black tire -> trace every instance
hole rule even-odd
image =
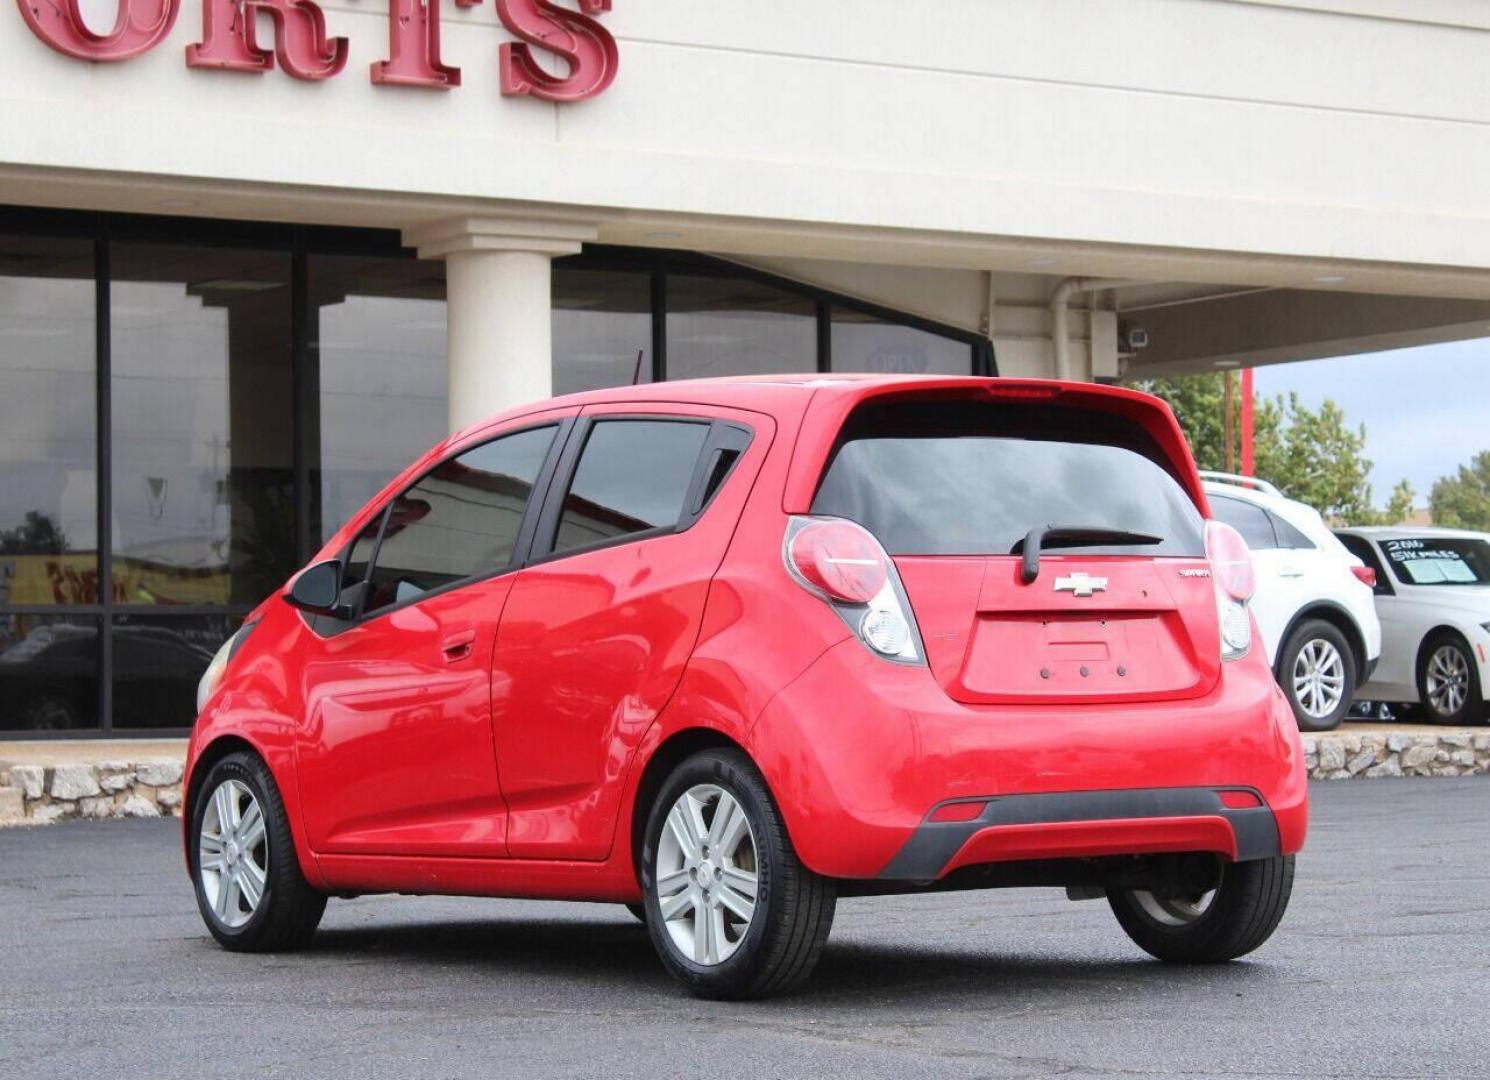
[[[272,952],[299,949],[308,943],[322,918],[328,897],[309,886],[300,867],[284,804],[272,775],[262,760],[250,752],[234,752],[215,764],[204,779],[193,802],[188,848],[191,874],[200,912],[211,935],[228,951]],[[215,791],[228,780],[236,780],[247,788],[260,807],[265,825],[263,857],[266,864],[265,885],[254,913],[241,926],[229,926],[214,912],[200,868],[202,827]]]
[[[647,920],[645,904],[626,904],[625,907],[628,912],[641,923],[645,924]]]
[[[1329,731],[1338,727],[1349,713],[1356,684],[1357,668],[1354,652],[1341,631],[1331,623],[1318,619],[1306,619],[1293,630],[1280,651],[1277,678],[1291,706],[1300,730],[1311,732]],[[1317,644],[1331,647],[1338,657],[1343,680],[1339,700],[1332,710],[1320,716],[1312,715],[1299,698],[1295,668],[1304,650]]]
[[[1153,908],[1166,903],[1155,894],[1129,890],[1110,890],[1109,903],[1122,928],[1138,946],[1161,961],[1186,964],[1218,963],[1236,959],[1260,947],[1276,929],[1287,907],[1294,878],[1294,856],[1287,856],[1225,865],[1213,899],[1203,912],[1189,921],[1165,922],[1153,914]]]
[[[1425,719],[1433,723],[1449,725],[1479,723],[1485,719],[1485,708],[1475,656],[1467,643],[1456,633],[1441,631],[1428,637],[1420,650],[1417,667],[1417,683],[1420,705]],[[1445,650],[1452,650],[1463,664],[1466,681],[1460,706],[1456,709],[1443,708],[1435,703],[1429,687],[1430,669],[1434,667],[1436,657]]]
[[[762,998],[793,990],[809,977],[829,936],[836,905],[835,882],[812,873],[800,863],[776,805],[761,775],[744,753],[727,749],[700,752],[681,763],[666,780],[651,810],[644,835],[640,872],[649,934],[665,968],[696,997],[726,1000]],[[699,785],[714,785],[731,795],[746,815],[756,852],[757,889],[753,914],[731,956],[711,966],[698,963],[678,947],[661,915],[655,881],[659,846],[669,813],[684,793]]]

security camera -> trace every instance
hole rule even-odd
[[[1124,350],[1131,353],[1141,350],[1147,347],[1149,343],[1149,334],[1145,329],[1129,324],[1124,324],[1119,331]]]

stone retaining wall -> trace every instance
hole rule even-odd
[[[55,764],[0,764],[0,824],[21,822],[46,823],[66,819],[181,816],[183,763],[179,758],[136,761]],[[1377,733],[1332,733],[1303,735],[1307,769],[1312,779],[1348,779],[1357,777],[1490,775],[1490,731],[1435,733],[1389,731]]]
[[[109,761],[90,763],[0,765],[0,824],[22,821],[45,823],[68,818],[97,819],[104,818],[180,816],[183,762],[177,758],[135,762]]]
[[[1406,730],[1377,733],[1305,734],[1303,738],[1306,766],[1313,779],[1339,779],[1405,776],[1452,776],[1490,774],[1490,732],[1417,733]]]

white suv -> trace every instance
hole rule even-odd
[[[1369,678],[1381,655],[1381,627],[1373,601],[1374,576],[1367,565],[1337,540],[1316,510],[1284,496],[1272,485],[1258,479],[1213,472],[1201,472],[1214,516],[1242,533],[1252,552],[1256,573],[1256,594],[1252,605],[1276,678],[1289,700],[1301,730],[1322,731],[1337,727],[1348,711],[1357,688]]]
[[[1382,702],[1419,705],[1430,720],[1444,724],[1476,723],[1485,719],[1484,685],[1490,674],[1486,651],[1490,646],[1490,537],[1483,533],[1427,527],[1362,528],[1338,530],[1338,539],[1376,571],[1376,604],[1385,640],[1383,663],[1360,692],[1362,698]]]

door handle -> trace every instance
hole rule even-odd
[[[1279,576],[1285,578],[1298,578],[1304,576],[1304,571],[1296,567],[1290,566],[1285,566],[1279,570]]]
[[[471,654],[476,635],[475,630],[468,630],[449,636],[442,643],[442,652],[447,663],[455,663],[468,658]]]

